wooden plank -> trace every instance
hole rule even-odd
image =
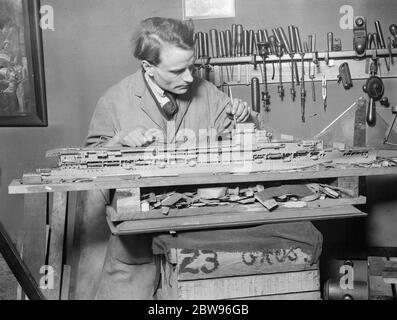
[[[23,185],[20,180],[13,180],[8,188],[9,194],[22,194],[52,192],[93,190],[98,189],[118,189],[136,187],[152,187],[171,186],[194,185],[216,185],[238,183],[265,181],[286,181],[308,179],[315,179],[339,177],[360,176],[369,176],[390,175],[397,174],[397,167],[363,168],[328,169],[320,169],[312,168],[304,170],[298,170],[283,172],[263,172],[238,175],[236,174],[220,174],[182,175],[171,177],[165,177],[130,179],[129,178],[101,181],[74,183],[52,184]]]
[[[396,267],[396,261],[389,261],[384,257],[378,257],[368,256],[368,270],[369,292],[369,300],[392,300],[393,296],[392,285],[386,282],[382,274],[385,269],[392,269]]]
[[[167,267],[170,272],[175,272],[178,281],[205,279],[258,274],[287,272],[318,269],[318,266],[310,264],[312,257],[298,248],[291,248],[287,249],[273,249],[251,252],[252,251],[236,252],[217,252],[210,250],[186,249],[171,249],[171,254],[176,256],[176,264],[168,263]]]
[[[66,191],[61,193],[54,193],[51,221],[50,244],[48,265],[53,271],[53,288],[49,288],[44,291],[45,294],[49,300],[60,300],[61,290],[61,284],[63,264],[64,235],[67,210],[67,195]]]
[[[297,209],[281,209],[271,212],[247,212],[243,215],[239,212],[220,213],[216,215],[190,216],[173,217],[169,219],[161,219],[143,220],[127,221],[115,226],[118,231],[113,234],[121,235],[160,232],[164,232],[186,230],[193,230],[213,228],[244,226],[268,223],[291,222],[296,221],[329,219],[357,217],[364,217],[368,215],[352,206],[339,206],[334,208],[322,208],[318,209],[314,208]]]
[[[258,203],[254,204],[245,205],[237,204],[232,204],[225,206],[178,209],[170,209],[167,216],[163,215],[162,210],[160,209],[151,210],[147,212],[135,212],[130,214],[130,220],[162,219],[166,219],[174,217],[189,216],[205,215],[234,212],[244,214],[247,212],[258,212],[262,213],[267,211],[261,204]],[[308,208],[326,208],[344,205],[357,205],[366,203],[366,198],[361,196],[355,198],[327,199],[310,202],[307,202]],[[107,212],[109,216],[116,215],[112,207],[108,207]],[[282,207],[276,210],[278,212]]]
[[[182,281],[176,283],[177,295],[178,299],[183,300],[210,300],[229,299],[249,297],[302,292],[309,291],[320,291],[319,270],[308,270],[310,271],[291,272],[248,276],[208,279],[192,281]]]
[[[69,265],[64,265],[63,268],[62,281],[61,296],[61,300],[69,300],[70,285],[71,275],[71,266]]]
[[[321,297],[321,292],[319,291],[313,291],[311,292],[307,292],[293,293],[278,295],[272,295],[264,296],[250,297],[234,299],[231,300],[322,300]]]
[[[29,269],[35,281],[40,285],[40,281],[42,276],[40,272],[42,267],[46,264],[45,258],[46,246],[46,230],[47,208],[47,194],[34,194],[30,195],[25,195],[24,200],[24,218],[22,235],[23,247],[23,260]]]

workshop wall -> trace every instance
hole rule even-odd
[[[44,156],[46,151],[54,147],[80,145],[83,141],[97,100],[109,86],[136,70],[139,63],[132,58],[129,39],[140,21],[145,17],[156,16],[182,17],[182,0],[113,0],[48,0],[41,3],[53,6],[55,15],[55,31],[47,30],[43,32],[49,123],[48,128],[0,128],[0,166],[2,173],[0,184],[0,217],[14,237],[22,216],[22,196],[8,196],[7,187],[11,180],[21,176],[24,170],[45,166]],[[253,29],[264,28],[269,29],[279,26],[295,25],[299,27],[302,40],[309,34],[317,33],[317,50],[326,49],[325,34],[331,30],[336,38],[341,38],[344,50],[352,49],[352,30],[342,30],[338,24],[342,16],[339,12],[341,6],[350,5],[355,9],[354,14],[366,16],[370,30],[374,29],[373,22],[379,18],[386,34],[389,25],[395,22],[395,0],[356,0],[352,1],[300,0],[236,0],[236,18],[200,20],[195,22],[197,31],[207,31],[212,28],[223,30],[230,27],[232,23],[241,23],[246,28]],[[276,85],[269,85],[272,101],[269,125],[281,132],[299,137],[310,137],[321,130],[363,94],[361,88],[363,82],[355,81],[352,89],[346,91],[334,82],[328,84],[328,109],[325,114],[322,107],[320,82],[316,84],[318,103],[312,103],[310,96],[310,85],[307,103],[307,120],[304,125],[300,120],[300,98],[292,104],[288,93],[283,104],[278,98]],[[397,246],[397,238],[393,235],[397,225],[397,216],[391,213],[397,209],[397,192],[393,187],[397,182],[395,178],[368,178],[368,186],[371,214],[369,220],[369,244],[379,246]],[[379,110],[386,120],[367,134],[372,145],[376,145],[381,141],[387,122],[391,120],[390,110]],[[397,80],[385,80],[386,94],[393,105],[397,103]],[[246,86],[232,88],[234,96],[250,101],[250,88]]]

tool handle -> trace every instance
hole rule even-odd
[[[251,80],[251,90],[252,110],[259,113],[260,113],[261,96],[260,93],[260,83],[258,78],[257,77],[253,77]]]
[[[280,42],[282,42],[280,33],[279,33],[278,29],[274,28],[276,29],[272,29],[273,34],[277,41],[278,42],[282,43]]]
[[[243,36],[244,32],[243,27],[240,23],[238,26],[237,24],[237,30],[236,47],[236,54],[237,56],[241,56],[242,54],[243,40]]]
[[[197,33],[194,33],[193,37],[194,47],[194,55],[197,60],[199,58],[199,54],[198,35]]]
[[[374,34],[372,33],[368,33],[367,36],[367,49],[373,49],[371,48],[375,47],[375,43]]]
[[[248,30],[244,30],[243,33],[243,37],[242,56],[246,56],[249,55],[249,32]]]
[[[299,31],[300,30],[296,27],[294,27],[294,33],[296,44],[296,46],[297,52],[302,54],[303,52],[303,50],[300,36]]]
[[[258,45],[259,42],[263,42],[263,32],[262,34],[262,38],[261,35],[261,31],[264,32],[261,30],[259,30],[259,31],[255,33],[255,49],[256,54],[259,54]]]
[[[263,41],[265,42],[269,42],[269,35],[267,30],[265,28],[263,31]]]
[[[209,32],[211,47],[211,56],[215,58],[217,58],[220,56],[219,49],[219,35],[217,30],[215,29],[211,29]]]
[[[230,57],[232,54],[232,35],[230,30],[226,30],[225,35],[225,51],[226,57]]]
[[[315,51],[313,49],[313,37],[312,35],[308,35],[308,43],[307,41],[308,48],[308,52],[311,52]]]
[[[203,34],[203,57],[207,58],[208,56],[209,58],[209,42],[208,35],[205,31]]]
[[[204,36],[202,32],[198,32],[198,54],[199,58],[202,58],[204,55],[203,51],[204,43]]]
[[[288,30],[290,46],[290,51],[292,54],[296,53],[296,44],[294,34],[294,26],[292,25],[290,26],[288,26]]]
[[[249,53],[247,54],[251,55],[255,53],[255,34],[254,30],[250,30],[249,33],[249,38],[248,42],[249,46]]]
[[[379,38],[380,44],[380,48],[384,48],[386,47],[384,38],[381,26],[379,21],[377,20],[376,22],[375,20],[375,24],[376,32]]]
[[[368,125],[370,126],[374,126],[376,123],[376,109],[375,102],[373,98],[370,98],[369,104],[368,106],[366,120]]]
[[[287,54],[290,54],[291,52],[291,48],[290,43],[289,43],[285,33],[282,27],[279,27],[278,29],[281,40],[282,45],[283,44],[285,51],[286,49]]]
[[[332,32],[328,32],[327,35],[327,50],[328,52],[332,51],[333,47],[333,41],[334,37]]]
[[[226,51],[226,35],[224,31],[221,31],[219,34],[219,44],[220,52],[219,52],[221,57],[225,57],[227,56]]]
[[[236,52],[237,34],[237,26],[236,24],[232,24],[231,35],[231,49],[230,54],[232,57],[236,56]]]

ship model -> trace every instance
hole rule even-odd
[[[189,174],[245,173],[291,170],[310,167],[320,164],[357,164],[373,162],[376,158],[375,150],[351,148],[344,150],[337,148],[324,148],[322,140],[275,141],[269,133],[264,130],[257,130],[249,126],[239,126],[234,132],[231,139],[216,141],[210,141],[195,143],[187,142],[180,144],[154,144],[148,147],[138,148],[125,147],[89,148],[64,148],[48,151],[46,157],[57,157],[57,166],[53,168],[41,169],[23,175],[22,184],[46,183],[79,182],[118,177],[130,178],[175,176]]]

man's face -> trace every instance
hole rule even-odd
[[[192,73],[194,65],[194,50],[187,50],[174,46],[167,46],[162,49],[160,57],[160,63],[156,66],[151,66],[152,76],[153,79],[162,89],[179,95],[187,92],[191,83],[193,82],[193,78]]]

